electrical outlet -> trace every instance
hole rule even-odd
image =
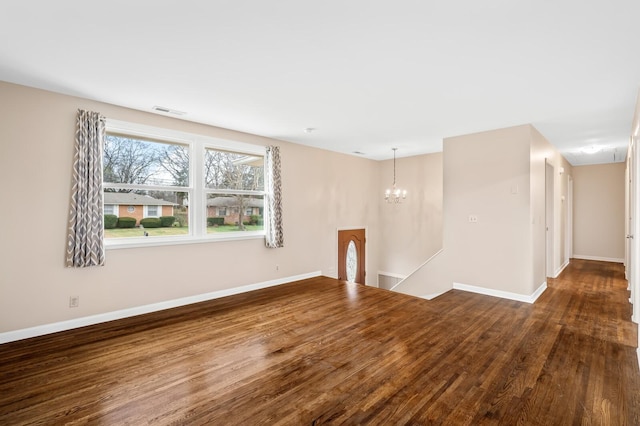
[[[277,263],[275,268],[277,272],[278,270],[279,272],[279,266]]]
[[[478,221],[478,216],[474,215],[469,215],[469,217],[468,219],[469,223],[477,223]]]
[[[72,308],[79,307],[79,296],[70,296],[69,299],[69,307]]]

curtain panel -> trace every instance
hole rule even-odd
[[[66,257],[66,267],[76,267],[103,266],[105,261],[104,245],[103,204],[102,182],[103,178],[102,155],[105,133],[105,119],[97,112],[78,110],[72,176],[72,189],[69,218]]]
[[[283,235],[282,212],[282,196],[281,183],[280,160],[280,151],[278,146],[267,146],[265,158],[265,178],[267,221],[267,226],[265,240],[266,247],[271,248],[280,248],[284,246]]]

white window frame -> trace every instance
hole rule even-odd
[[[113,206],[113,213],[108,213],[104,212],[104,207],[103,209],[103,213],[106,214],[112,214],[116,216],[117,217],[119,217],[119,205],[117,204],[106,204]]]
[[[160,218],[158,217],[162,216],[162,205],[152,205],[157,208],[157,213],[159,213],[155,216],[150,215],[149,212],[149,207],[152,207],[149,205],[144,205],[143,217],[145,218],[149,217],[154,218]]]
[[[267,230],[214,233],[207,233],[207,208],[206,204],[207,194],[234,194],[241,193],[266,195],[266,191],[246,191],[205,188],[204,179],[204,158],[206,149],[220,150],[265,157],[265,147],[247,143],[216,138],[168,129],[111,119],[106,119],[106,133],[115,133],[145,140],[154,140],[180,144],[188,146],[190,154],[189,182],[188,186],[167,186],[145,185],[147,190],[187,192],[189,203],[189,233],[185,235],[147,238],[147,237],[117,238],[105,239],[105,248],[111,249],[214,242],[219,241],[255,239],[263,239]],[[138,188],[140,185],[102,183],[104,188]],[[268,223],[267,217],[263,223]],[[267,209],[263,209],[266,215]]]

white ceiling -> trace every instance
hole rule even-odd
[[[640,79],[640,0],[393,0],[224,0],[211,1],[127,0],[92,1],[82,0],[16,0],[2,4],[0,21],[0,80],[56,91],[146,111],[157,105],[187,113],[180,118],[346,153],[363,152],[368,159],[392,158],[392,147],[398,147],[398,157],[441,151],[444,137],[531,123],[575,165],[624,161]],[[604,147],[598,155],[581,154],[580,147]],[[317,129],[305,134],[304,128]]]

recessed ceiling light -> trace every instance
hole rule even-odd
[[[589,146],[581,148],[581,152],[585,153],[586,154],[595,154],[601,151],[603,148],[602,146],[592,145]]]
[[[184,115],[187,113],[186,112],[174,110],[166,107],[160,106],[154,106],[152,109],[159,112],[176,115]]]
[[[356,151],[351,152],[354,154],[361,155],[365,155],[365,153],[364,152]]]
[[[311,133],[317,129],[313,128],[309,127],[310,128],[305,128],[304,131],[306,133]]]

